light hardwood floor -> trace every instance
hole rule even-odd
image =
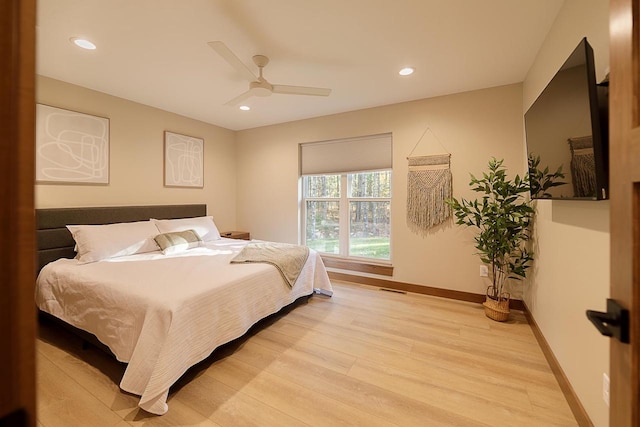
[[[508,323],[498,323],[485,318],[481,305],[421,295],[389,293],[370,287],[334,282],[335,295],[331,298],[316,296],[284,315],[273,318],[243,338],[218,350],[208,359],[191,370],[173,387],[168,400],[169,412],[163,416],[153,416],[137,408],[138,397],[119,391],[118,384],[125,367],[96,348],[83,349],[79,339],[54,325],[42,324],[37,345],[38,427],[106,426],[325,426],[348,425],[379,426],[573,426],[577,424],[523,314],[515,311]]]

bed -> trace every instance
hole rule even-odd
[[[278,268],[266,263],[230,263],[250,242],[213,236],[196,227],[185,231],[170,231],[177,224],[198,224],[206,215],[206,205],[172,205],[168,206],[44,209],[36,210],[39,273],[36,286],[36,303],[39,309],[81,330],[89,332],[108,348],[118,360],[128,363],[119,387],[123,390],[140,396],[139,406],[150,413],[162,415],[168,410],[167,400],[169,389],[189,368],[209,356],[214,349],[243,335],[255,323],[302,298],[317,293],[332,294],[331,285],[320,256],[310,249],[293,285],[289,286]],[[174,251],[170,245],[162,251],[128,247],[117,255],[93,259],[85,255],[97,253],[86,250],[86,243],[79,231],[109,233],[98,246],[102,249],[104,242],[118,241],[118,232],[131,239],[138,231],[148,233],[151,220],[159,230],[157,234],[171,236],[177,233],[191,233],[199,243],[193,247]],[[83,225],[76,228],[66,225]]]

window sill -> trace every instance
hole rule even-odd
[[[324,263],[325,267],[354,271],[387,276],[393,276],[393,266],[391,265],[378,264],[370,262],[364,261],[333,257],[334,256],[320,255]]]

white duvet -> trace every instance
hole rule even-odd
[[[166,402],[170,386],[190,367],[207,357],[217,347],[243,335],[253,324],[302,296],[311,294],[316,289],[331,291],[331,285],[320,256],[312,250],[293,288],[288,287],[274,266],[267,264],[233,264],[229,262],[248,241],[221,239],[202,247],[171,255],[154,252],[111,259],[82,265],[71,259],[61,259],[46,265],[38,276],[36,290],[36,303],[40,309],[57,317],[74,326],[92,333],[113,352],[119,361],[128,363],[120,385],[121,389],[141,396],[139,406],[149,412],[160,415],[169,410]]]

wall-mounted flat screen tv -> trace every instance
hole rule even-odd
[[[531,186],[531,197],[538,199],[599,200],[608,198],[608,83],[596,84],[593,50],[585,37],[525,114],[526,141],[530,176],[534,181]],[[556,173],[559,169],[564,178],[556,177],[550,181],[556,183],[552,186],[544,185],[544,177]]]

